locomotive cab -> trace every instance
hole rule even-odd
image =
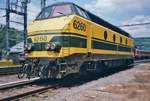
[[[70,15],[74,13],[73,12],[72,5],[68,4],[64,4],[58,5],[59,4],[51,6],[50,6],[43,9],[37,17],[36,20],[44,20],[45,19],[57,17]]]
[[[45,8],[41,11],[33,22],[29,25],[28,32],[28,37],[27,41],[26,50],[28,53],[28,57],[30,58],[45,57],[49,58],[58,57],[62,57],[67,56],[81,50],[77,49],[78,48],[85,48],[87,47],[86,42],[87,33],[88,33],[86,29],[88,29],[88,23],[75,15],[83,16],[88,19],[88,16],[81,10],[75,5],[71,3],[59,3],[61,4],[56,4],[49,6]],[[74,48],[72,52],[70,48],[71,47],[77,47],[76,50]],[[88,52],[87,51],[87,49],[85,49],[81,51],[84,53]],[[84,38],[80,38],[84,36],[86,38],[82,39]],[[74,37],[74,36],[78,36],[79,37]],[[40,51],[42,51],[42,55],[41,53]]]
[[[38,15],[34,21],[29,25],[28,32],[28,37],[27,41],[26,50],[28,53],[28,57],[34,58],[35,57],[51,57],[53,53],[55,57],[59,55],[60,50],[63,45],[63,41],[62,37],[56,37],[58,36],[62,36],[62,31],[60,31],[64,29],[64,27],[68,28],[67,24],[69,23],[70,19],[67,19],[68,16],[73,14],[73,11],[72,6],[73,5],[64,3],[65,4],[55,4],[51,6],[49,6],[43,9],[42,10]],[[38,52],[39,51],[43,51],[43,53],[41,54]],[[49,55],[51,54],[51,56]],[[69,40],[68,41],[69,43]],[[50,52],[51,50],[51,53]]]

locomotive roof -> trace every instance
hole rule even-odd
[[[58,2],[60,3],[56,3],[49,6],[54,6],[66,4],[70,4],[76,6],[85,11],[88,15],[89,17],[89,15],[93,17],[91,18],[90,16],[90,20],[92,20],[92,21],[105,27],[117,32],[128,37],[131,37],[130,34],[123,30],[112,24],[111,24],[98,16],[86,10],[79,6],[74,3],[70,2]]]

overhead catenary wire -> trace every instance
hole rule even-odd
[[[0,8],[0,10],[6,10],[6,8]]]
[[[137,26],[150,25],[150,22],[145,22],[147,23],[140,23],[132,24],[122,25],[116,26],[119,27],[128,27]],[[35,11],[30,9],[28,9],[28,12],[35,13]],[[0,8],[0,10],[6,10],[6,8]],[[2,18],[6,16],[7,15],[2,15],[4,16],[0,16],[0,18]],[[17,2],[21,2],[23,0],[17,0]],[[46,2],[48,0],[40,0]],[[13,18],[13,17],[12,16],[12,18]]]
[[[118,27],[126,27],[139,26],[150,25],[150,22],[145,22],[147,23],[142,23],[130,24],[117,26]]]
[[[6,15],[2,15],[1,17],[0,15],[0,18],[2,18],[6,17]]]

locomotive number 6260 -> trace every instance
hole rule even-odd
[[[86,31],[86,25],[83,23],[79,21],[75,20],[74,19],[73,25],[74,29],[76,29],[82,31]]]
[[[46,42],[47,40],[47,36],[41,35],[42,36],[38,36],[34,37],[34,42]]]

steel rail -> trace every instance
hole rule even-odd
[[[13,74],[17,74],[19,69],[20,65],[16,66],[0,66],[0,75],[4,75]]]
[[[142,60],[136,60],[135,63],[145,63],[150,62],[150,59],[146,59]]]
[[[57,83],[53,84],[54,85],[49,85],[42,87],[38,86],[40,87],[33,90],[27,91],[22,93],[11,95],[13,96],[8,96],[1,99],[0,100],[0,101],[4,101],[17,100],[20,98],[23,98],[27,96],[43,92],[44,91],[46,91],[50,89],[57,89],[59,85],[58,81]],[[20,82],[11,83],[0,85],[0,89],[3,89],[17,87],[19,85],[23,85],[21,84],[25,85],[26,84],[30,84],[30,83],[35,81],[40,79],[38,78],[35,79],[26,81],[26,80],[23,82],[24,81]],[[133,65],[135,65],[141,63],[150,62],[150,59],[146,59],[148,60],[141,60],[135,61]]]
[[[34,90],[28,91],[23,93],[17,94],[13,94],[15,95],[10,96],[0,99],[0,101],[6,101],[17,100],[24,97],[38,93],[40,93],[47,90],[52,89],[52,88],[55,89],[57,88],[58,84],[54,85],[50,85],[46,87],[44,87]]]
[[[29,80],[30,79],[27,79],[19,81],[12,82],[1,84],[0,85],[0,90],[9,89],[15,87],[21,86],[33,83],[41,79],[38,77],[37,78],[33,78]]]
[[[146,63],[150,62],[150,59],[145,59],[143,60],[135,60],[133,64],[127,65],[129,66],[133,66],[137,65],[141,63]]]

